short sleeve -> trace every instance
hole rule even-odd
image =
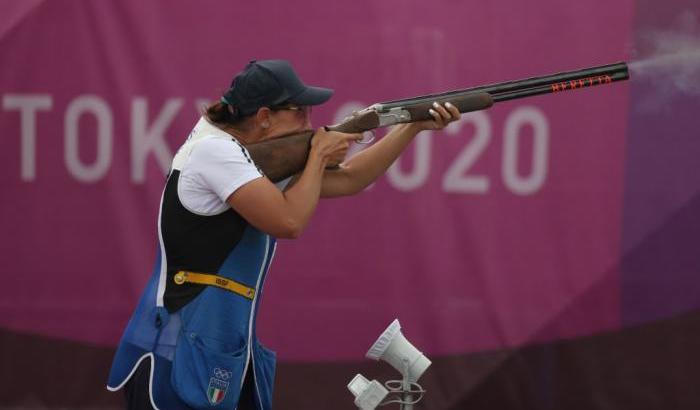
[[[186,206],[195,208],[197,212],[209,213],[212,209],[220,209],[225,206],[229,196],[246,183],[263,176],[261,172],[253,162],[245,148],[232,138],[209,138],[196,144],[182,170],[179,188],[181,199]],[[213,203],[218,201],[218,205]]]

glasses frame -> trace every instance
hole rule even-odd
[[[273,111],[293,111],[300,114],[304,114],[306,116],[310,116],[312,112],[312,106],[302,106],[290,104],[285,104],[269,108]]]

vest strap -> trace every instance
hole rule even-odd
[[[214,286],[237,294],[246,298],[246,299],[253,300],[255,295],[255,289],[230,279],[213,274],[201,273],[186,271],[178,271],[174,276],[174,282],[179,285],[186,283],[202,284],[203,285]]]

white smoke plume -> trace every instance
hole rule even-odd
[[[644,110],[651,109],[658,109],[660,105],[664,105],[680,95],[700,96],[700,27],[697,16],[692,12],[686,11],[677,18],[674,25],[670,29],[649,31],[641,33],[637,51],[637,59],[629,64],[632,80],[648,81],[654,86],[655,94],[652,99],[642,102],[640,108]]]

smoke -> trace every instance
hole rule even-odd
[[[635,81],[640,80],[648,81],[653,87],[655,93],[653,98],[642,102],[639,108],[643,110],[655,110],[682,95],[691,96],[700,96],[700,25],[696,16],[691,11],[686,11],[679,16],[674,23],[673,27],[667,30],[652,30],[641,33],[638,48],[635,52],[639,57],[629,64],[631,76]]]

